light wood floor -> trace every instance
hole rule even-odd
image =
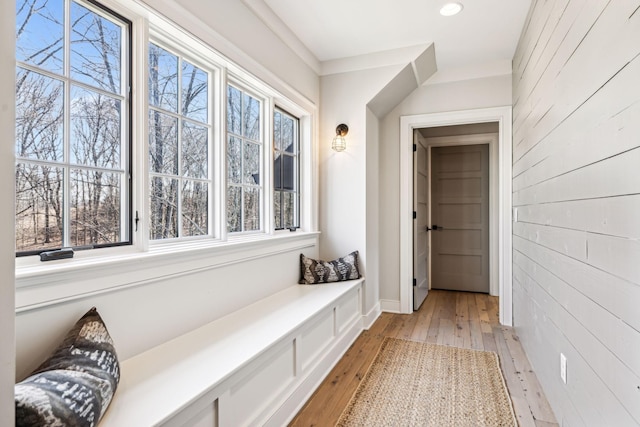
[[[497,352],[501,365],[520,427],[541,427],[558,426],[537,379],[512,328],[500,326],[498,319],[498,298],[484,294],[431,290],[420,310],[409,315],[382,313],[371,328],[361,334],[291,423],[290,426],[333,426],[346,406],[377,352],[384,336]]]

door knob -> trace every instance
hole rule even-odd
[[[436,231],[438,230],[442,230],[443,228],[443,227],[436,225],[432,225],[432,230]]]

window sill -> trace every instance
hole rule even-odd
[[[152,245],[149,251],[142,252],[132,248],[115,250],[105,249],[105,256],[87,256],[80,251],[78,258],[16,266],[16,313],[133,287],[146,285],[162,279],[173,278],[286,252],[300,250],[317,245],[318,232],[305,232],[268,234],[235,236],[224,242],[203,241]]]

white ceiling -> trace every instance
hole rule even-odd
[[[438,69],[447,69],[494,61],[512,59],[530,4],[532,0],[460,0],[464,5],[463,11],[454,17],[444,17],[439,14],[439,9],[447,0],[244,0],[248,3],[261,3],[261,18],[269,20],[264,12],[276,17],[287,27],[287,33],[295,35],[317,60],[321,62],[413,46],[435,44]]]

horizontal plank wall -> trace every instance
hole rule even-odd
[[[513,232],[513,276],[514,323],[523,345],[561,425],[640,426],[640,0],[534,0],[513,61],[513,176],[514,227]],[[566,384],[560,377],[560,353],[567,357]]]

